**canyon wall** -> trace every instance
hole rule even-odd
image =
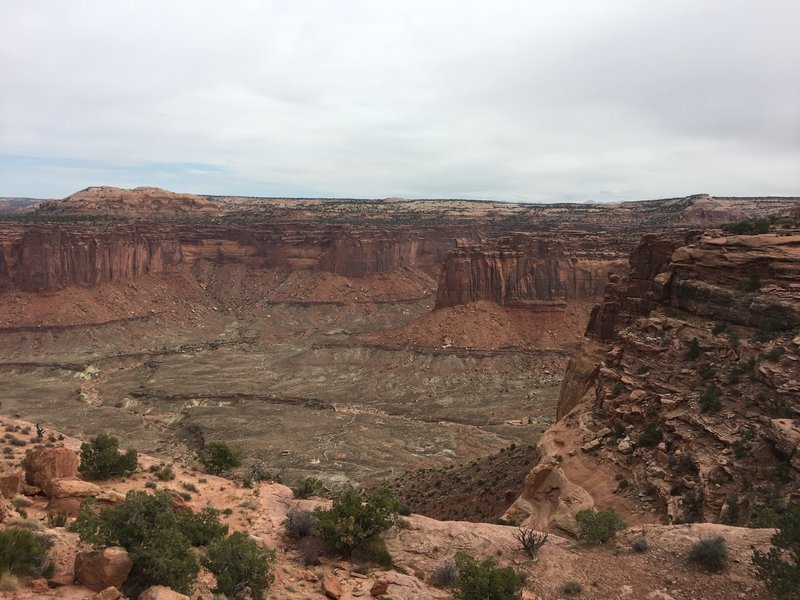
[[[601,297],[610,273],[622,273],[626,262],[619,251],[610,247],[609,240],[601,240],[596,236],[584,233],[577,235],[569,242],[563,241],[570,237],[566,231],[563,235],[519,233],[480,245],[457,248],[448,254],[441,271],[436,300],[436,309],[486,300],[511,308],[529,308],[558,305],[573,300],[594,300]]]
[[[159,225],[140,221],[128,224],[110,223],[102,225],[18,225],[4,228],[0,237],[0,289],[47,292],[74,285],[87,286],[132,278],[145,273],[162,273],[190,267],[201,260],[240,262],[257,269],[316,270],[352,277],[391,272],[402,268],[420,270],[435,278],[445,255],[461,241],[478,241],[480,235],[472,230],[457,228],[389,228],[385,229],[272,227],[261,226],[238,228],[208,225]]]
[[[51,226],[35,226],[17,230],[0,244],[0,286],[4,289],[16,288],[25,291],[54,291],[71,285],[92,286],[107,282],[129,279],[145,273],[161,273],[177,268],[183,261],[180,242],[175,231],[163,227],[135,224],[88,232]]]
[[[794,225],[762,235],[733,236],[711,231],[671,251],[670,242],[648,236],[632,255],[630,274],[610,285],[586,332],[593,339],[576,350],[565,375],[558,407],[559,422],[544,434],[539,445],[541,460],[528,477],[523,492],[508,515],[537,528],[550,526],[575,531],[574,513],[584,508],[614,506],[632,524],[656,517],[674,522],[711,521],[743,525],[767,508],[780,512],[787,504],[800,502],[800,328],[800,231]]]

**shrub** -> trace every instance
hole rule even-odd
[[[620,516],[612,507],[606,509],[598,512],[593,509],[586,509],[577,513],[575,518],[580,528],[579,538],[591,544],[604,543],[612,537],[619,531],[626,527],[625,523]]]
[[[263,600],[265,591],[275,578],[270,569],[275,560],[275,552],[261,547],[249,536],[241,532],[235,532],[230,537],[218,539],[209,545],[208,554],[204,562],[205,566],[216,576],[217,585],[213,593],[220,593],[233,600],[249,596],[253,600]]]
[[[716,374],[716,370],[711,363],[702,363],[698,368],[698,373],[702,379],[707,380],[713,379]]]
[[[77,518],[69,528],[79,534],[81,540],[100,548],[112,546],[121,546],[127,550],[133,562],[133,566],[125,585],[127,595],[135,596],[150,585],[164,585],[187,595],[199,569],[199,563],[191,546],[205,544],[225,534],[227,526],[219,524],[216,519],[217,511],[208,508],[198,515],[186,510],[177,510],[168,492],[162,491],[151,494],[141,491],[130,491],[122,504],[101,510],[98,515],[94,511],[94,503],[90,501],[84,503]]]
[[[541,534],[533,530],[524,528],[519,528],[514,534],[514,538],[519,542],[520,546],[528,555],[532,559],[536,557],[540,548],[547,542],[549,535],[547,532]]]
[[[771,507],[765,506],[754,511],[747,526],[753,528],[775,528],[779,527],[780,521],[780,515]]]
[[[292,490],[294,497],[299,498],[308,498],[312,496],[317,496],[321,495],[324,489],[324,485],[322,481],[314,477],[305,477],[304,479],[300,480]]]
[[[694,360],[698,358],[700,354],[699,340],[695,337],[690,340],[688,347],[684,354],[684,357],[689,360]]]
[[[353,551],[352,556],[356,561],[376,564],[385,569],[391,568],[392,564],[392,558],[384,541],[380,535],[375,535],[361,542]]]
[[[384,486],[371,491],[365,502],[359,493],[352,489],[347,490],[334,500],[332,507],[328,510],[316,509],[314,514],[323,540],[328,549],[349,556],[356,547],[373,537],[390,528],[394,523],[399,502]]]
[[[724,332],[728,329],[728,327],[727,323],[721,322],[717,322],[719,323],[715,323],[711,331],[713,335],[718,335]]]
[[[0,572],[0,592],[13,591],[18,588],[19,582],[17,577],[8,572]]]
[[[637,442],[640,447],[656,447],[662,438],[662,433],[655,424],[645,424],[643,432],[639,437]]]
[[[81,454],[81,460],[78,470],[86,478],[96,480],[104,480],[134,472],[138,466],[137,457],[137,452],[131,448],[124,454],[120,454],[117,438],[104,434],[100,434],[88,442],[82,443],[80,448]]]
[[[772,548],[765,554],[755,550],[752,560],[756,568],[756,577],[765,582],[768,588],[780,599],[797,599],[800,588],[800,507],[792,506],[778,518],[779,531],[771,538]]]
[[[583,589],[582,585],[579,581],[571,580],[566,582],[562,589],[563,594],[571,596],[576,595],[581,593]]]
[[[54,528],[63,527],[66,525],[68,516],[67,512],[56,512],[58,513],[48,512],[47,515],[47,522],[49,527]]]
[[[484,600],[488,598],[495,600],[512,600],[521,598],[522,582],[512,568],[508,567],[500,568],[492,557],[486,557],[480,564],[471,556],[459,550],[455,557],[455,563],[458,573],[452,587],[453,599],[458,600]]]
[[[751,273],[747,280],[742,280],[738,282],[738,286],[741,290],[749,292],[754,292],[760,289],[762,285],[760,278],[757,273]]]
[[[724,569],[727,559],[727,544],[723,536],[716,536],[718,537],[702,539],[696,542],[692,547],[687,558],[691,561],[699,563],[708,570],[714,572],[719,572]]]
[[[155,472],[155,475],[158,480],[163,482],[170,481],[175,479],[175,474],[170,466],[166,466]]]
[[[699,397],[700,410],[704,413],[716,413],[720,411],[722,407],[721,399],[721,390],[715,383],[711,383]]]
[[[207,444],[199,458],[208,474],[218,475],[229,469],[241,466],[242,462],[240,453],[231,448],[226,442],[220,441],[215,441]]]
[[[277,475],[274,475],[263,461],[258,461],[250,466],[248,470],[248,474],[246,479],[250,480],[250,482],[267,481],[277,481],[281,478]]]
[[[0,573],[7,572],[15,576],[38,577],[44,576],[48,573],[52,574],[53,567],[48,558],[48,549],[49,545],[42,536],[37,534],[29,528],[19,527],[11,527],[0,531]]]
[[[720,521],[725,524],[734,525],[738,524],[740,517],[740,504],[738,495],[732,493],[728,498],[723,511],[720,517]]]
[[[446,562],[441,565],[435,570],[431,576],[430,583],[433,586],[439,588],[447,588],[451,586],[458,576],[458,570],[454,562]]]
[[[649,544],[646,539],[647,538],[641,537],[637,537],[632,544],[632,548],[635,552],[640,553],[646,553],[649,549]]]
[[[293,539],[302,539],[309,536],[313,533],[316,526],[316,518],[313,512],[306,510],[293,510],[288,512],[286,518],[283,523],[289,537]]]

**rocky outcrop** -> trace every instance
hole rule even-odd
[[[601,297],[610,273],[622,272],[625,260],[614,251],[605,248],[606,244],[591,248],[591,236],[583,236],[582,245],[565,243],[552,236],[535,234],[516,234],[497,241],[455,249],[447,256],[440,276],[436,300],[436,309],[484,300],[492,301],[500,305],[515,308],[531,308],[557,306],[573,300],[595,300]]]
[[[618,507],[637,521],[655,513],[673,521],[710,521],[742,524],[765,505],[779,511],[789,503],[800,501],[800,378],[800,341],[795,331],[800,323],[800,241],[797,230],[781,230],[766,235],[728,236],[713,230],[670,253],[669,245],[655,238],[645,239],[632,258],[630,275],[609,285],[602,305],[595,313],[587,333],[603,344],[582,346],[572,358],[563,383],[558,412],[561,421],[544,435],[538,444],[542,462],[529,475],[524,491],[509,514],[539,526],[558,523],[552,516],[571,508],[575,484],[589,493],[594,505]],[[591,473],[608,468],[612,489],[601,487]],[[662,258],[670,254],[672,258],[667,266]]]
[[[154,187],[140,187],[132,189],[125,189],[107,186],[99,186],[84,189],[58,201],[43,202],[38,210],[43,214],[64,215],[108,215],[140,218],[150,216],[162,217],[167,216],[179,216],[188,214],[219,215],[224,212],[221,208],[207,199],[197,195],[173,192]]]
[[[657,300],[663,299],[664,287],[664,278],[660,275],[669,268],[672,254],[679,245],[678,240],[668,239],[656,234],[646,234],[631,254],[629,260],[629,271],[625,279],[614,273],[609,279],[602,302],[592,310],[586,332],[587,336],[600,340],[609,340],[623,323],[629,323],[639,316],[649,314]]]
[[[74,451],[64,447],[56,448],[42,448],[34,450],[23,459],[22,465],[24,469],[27,483],[42,489],[49,487],[54,480],[62,478],[71,478],[76,479],[78,475],[79,457]]]
[[[127,578],[133,565],[132,561],[125,549],[120,547],[109,547],[101,550],[88,552],[78,552],[75,558],[74,571],[76,580],[93,591],[99,592],[109,587],[120,588]]]

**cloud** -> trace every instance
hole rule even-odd
[[[60,2],[0,3],[0,73],[0,155],[1,195],[63,196],[91,184],[161,185],[182,191],[257,195],[377,197],[473,197],[534,201],[574,199],[619,200],[681,195],[703,191],[719,194],[797,194],[800,187],[800,39],[793,33],[800,18],[800,6],[793,0],[752,1],[676,0],[665,4],[630,0],[589,0],[570,2],[387,1],[216,1]],[[18,157],[40,160],[20,165]]]

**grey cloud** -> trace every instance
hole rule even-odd
[[[733,194],[798,194],[800,170],[800,39],[793,33],[800,21],[800,5],[788,0],[643,2],[630,0],[586,0],[579,2],[369,1],[237,2],[190,1],[125,3],[93,1],[68,3],[52,1],[0,4],[0,73],[0,166],[15,156],[104,160],[123,166],[104,173],[116,182],[163,185],[194,192],[301,195],[486,197],[507,200],[632,199],[705,192]],[[37,195],[37,187],[65,195],[93,174],[65,168],[6,180],[0,194]],[[220,171],[198,175],[186,169],[137,171],[137,164],[219,164]]]

